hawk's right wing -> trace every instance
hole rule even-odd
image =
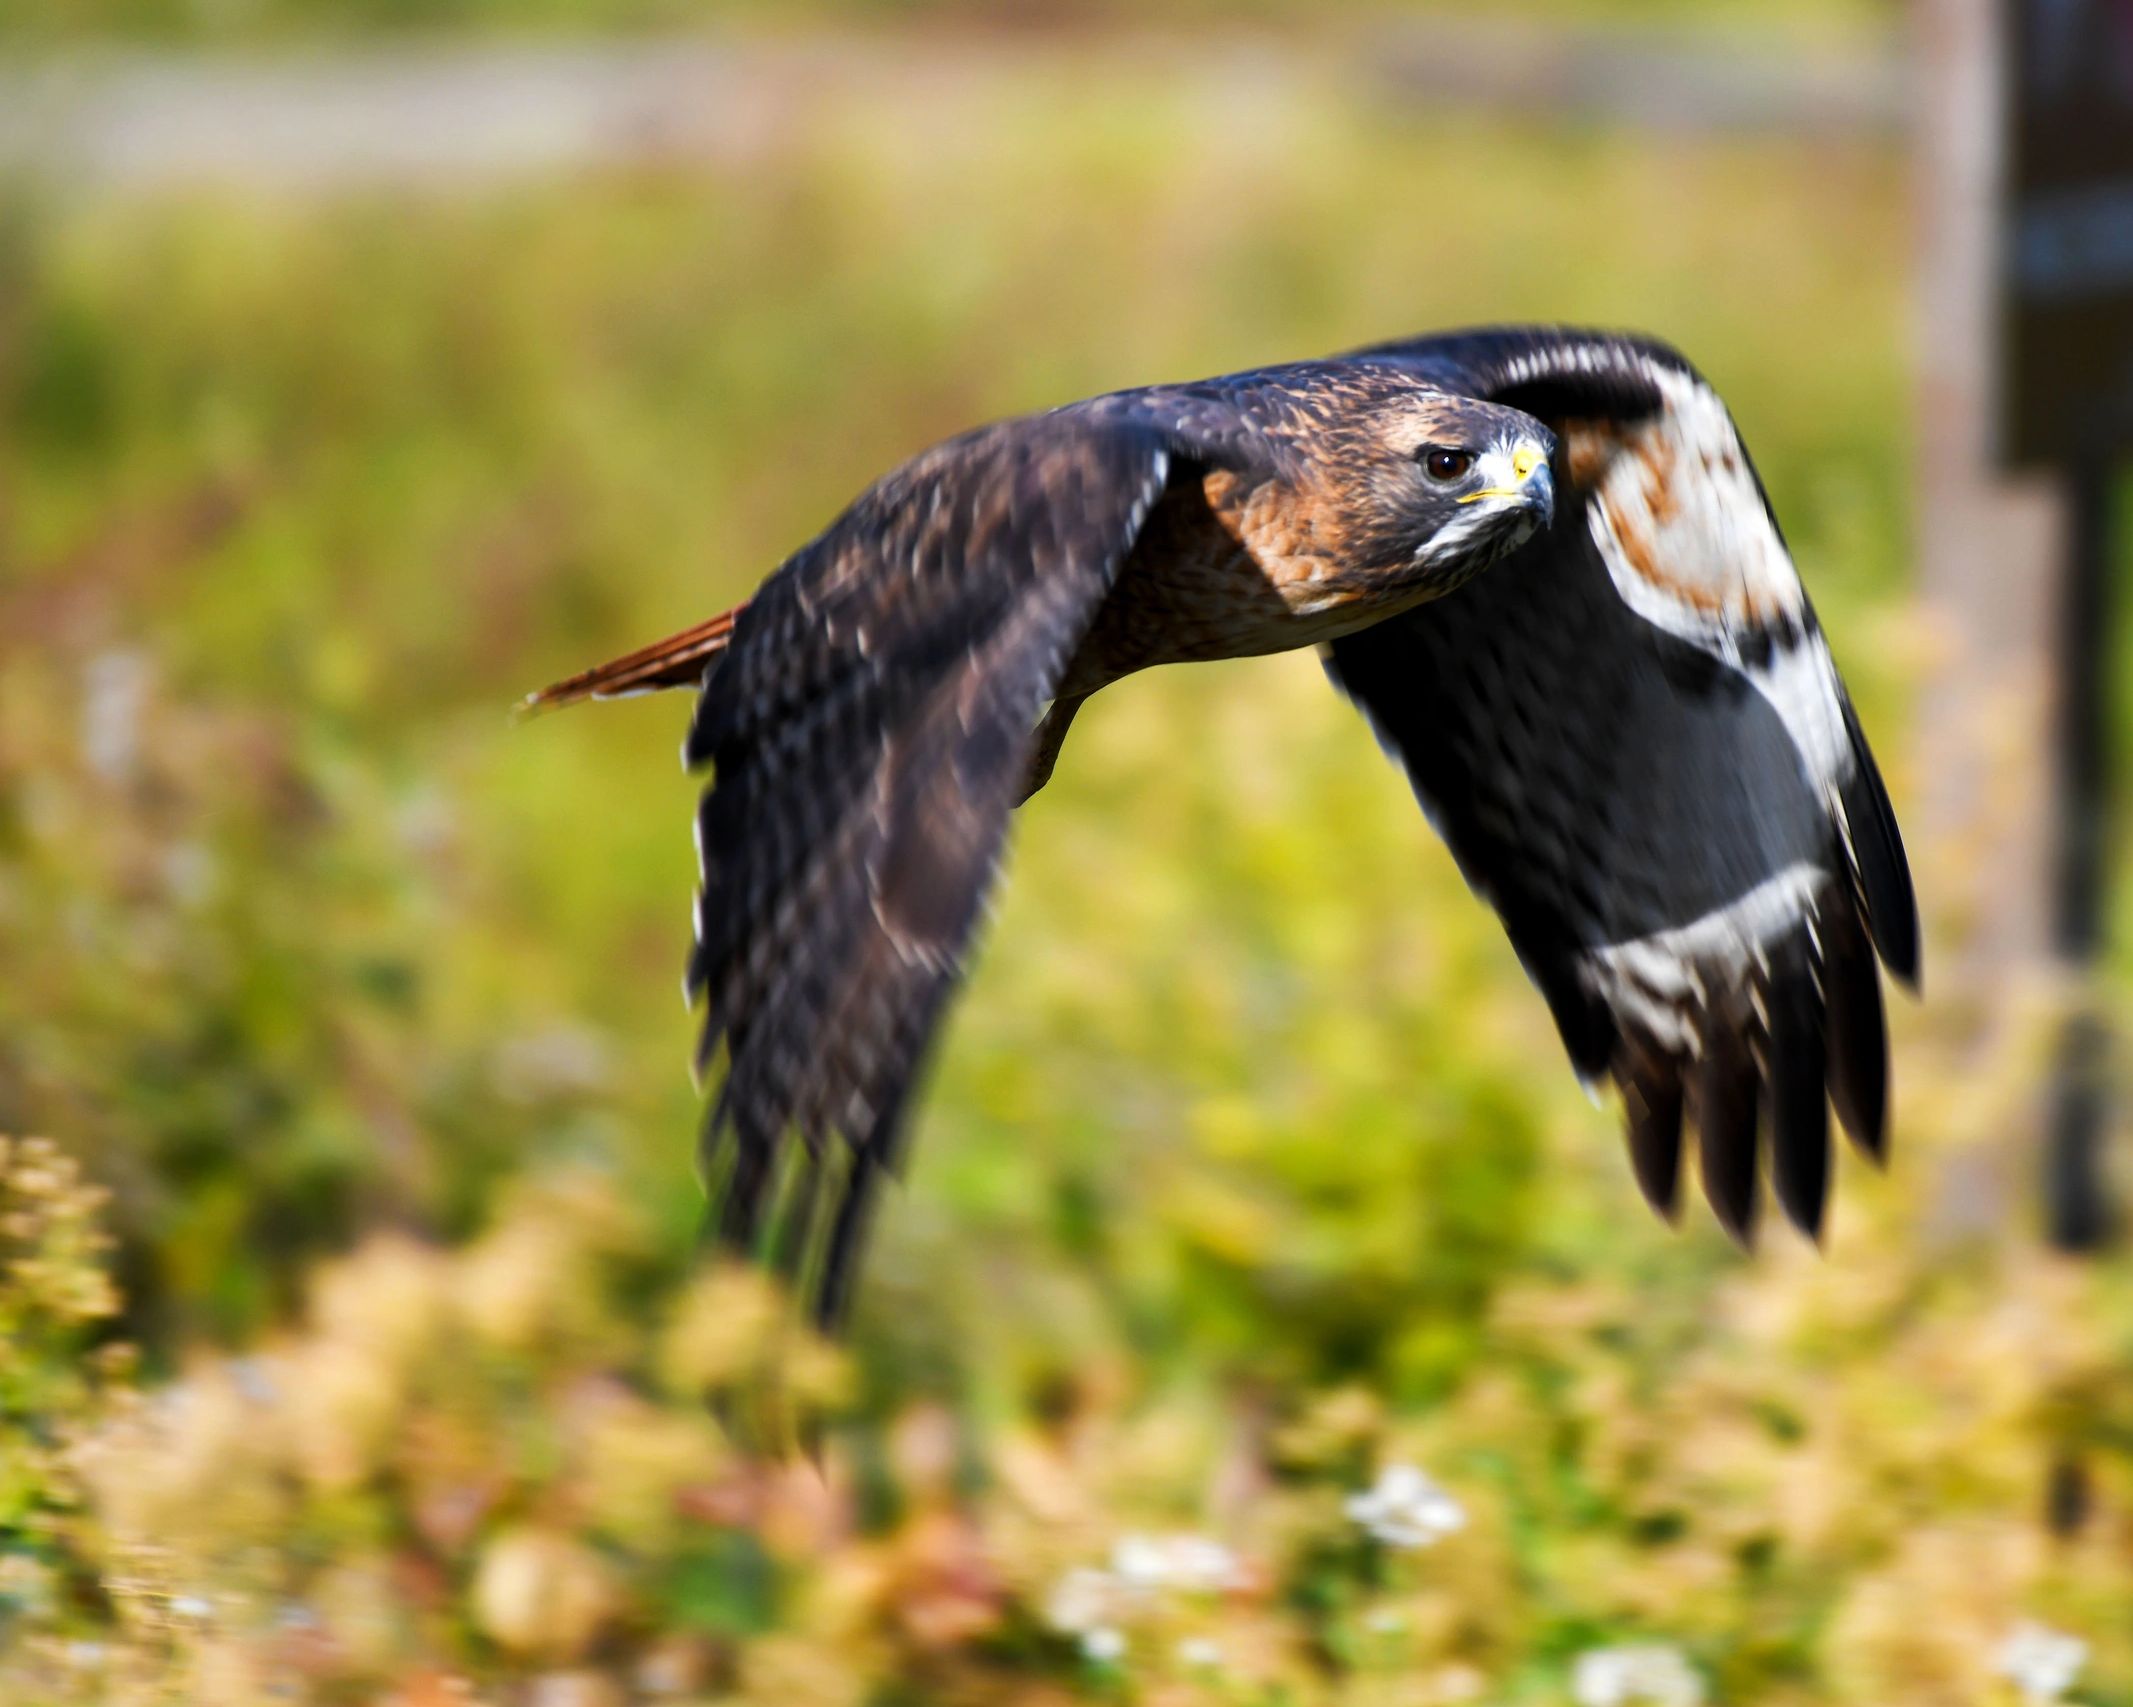
[[[1803,1230],[1819,1231],[1829,1170],[1826,1096],[1857,1142],[1878,1156],[1884,1142],[1887,1044],[1875,954],[1907,982],[1918,974],[1917,921],[1906,859],[1881,780],[1746,453],[1717,395],[1673,352],[1647,341],[1537,327],[1428,339],[1368,353],[1407,361],[1446,387],[1527,409],[1559,432],[1559,501],[1553,528],[1459,592],[1331,644],[1327,668],[1399,761],[1470,883],[1497,911],[1583,1076],[1611,1075],[1623,1088],[1636,1176],[1654,1206],[1673,1211],[1685,1114],[1699,1127],[1704,1190],[1728,1231],[1745,1239],[1754,1221],[1762,1128],[1780,1203]]]

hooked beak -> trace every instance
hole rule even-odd
[[[1487,500],[1509,500],[1536,511],[1541,529],[1552,525],[1554,494],[1552,471],[1546,450],[1530,441],[1519,444],[1506,458],[1499,453],[1487,460],[1499,465],[1488,471],[1495,476],[1493,483],[1458,500],[1462,506]]]

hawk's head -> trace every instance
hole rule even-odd
[[[1343,476],[1357,562],[1409,586],[1425,581],[1432,592],[1448,591],[1551,525],[1554,510],[1553,457],[1556,439],[1546,426],[1521,411],[1426,389],[1410,382],[1361,414]]]

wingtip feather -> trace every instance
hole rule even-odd
[[[1773,957],[1768,1003],[1769,1033],[1770,1129],[1773,1185],[1780,1205],[1791,1223],[1815,1243],[1821,1242],[1831,1169],[1824,1012],[1803,941],[1794,941]]]
[[[1886,1165],[1888,1081],[1886,1018],[1873,951],[1855,919],[1846,918],[1824,934],[1825,1035],[1827,1039],[1829,1093],[1839,1121],[1857,1149],[1878,1167]]]
[[[1868,927],[1877,953],[1893,977],[1915,996],[1922,988],[1919,912],[1912,875],[1892,804],[1851,706],[1843,706],[1854,759],[1853,774],[1842,788],[1842,805],[1865,906]]]
[[[1743,1251],[1754,1247],[1758,1205],[1758,1128],[1759,1078],[1742,1037],[1716,1029],[1707,1035],[1698,1083],[1697,1116],[1700,1137],[1699,1156],[1705,1195],[1722,1228]]]
[[[1680,1224],[1680,1171],[1683,1119],[1683,1088],[1678,1072],[1667,1062],[1655,1062],[1627,1072],[1622,1083],[1626,1136],[1634,1177],[1647,1203],[1666,1223]]]

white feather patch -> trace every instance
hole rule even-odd
[[[1714,391],[1688,376],[1656,365],[1649,372],[1664,402],[1658,415],[1622,430],[1615,447],[1600,466],[1588,517],[1618,590],[1639,614],[1685,639],[1705,643],[1731,631],[1804,617],[1805,600],[1796,572],[1768,514],[1731,419]]]
[[[1611,578],[1627,604],[1646,620],[1741,671],[1777,711],[1831,809],[1854,764],[1833,662],[1810,617],[1803,587],[1767,510],[1730,417],[1713,390],[1687,375],[1654,365],[1648,372],[1665,402],[1659,415],[1599,441],[1604,453],[1593,482],[1587,522]]]
[[[1734,662],[1777,712],[1805,762],[1808,774],[1841,822],[1837,798],[1841,786],[1850,779],[1856,762],[1843,715],[1841,693],[1834,663],[1820,633],[1805,633],[1789,647],[1775,649],[1766,663],[1751,665],[1734,658]]]
[[[1704,981],[1706,968],[1718,972],[1727,988],[1746,987],[1763,966],[1768,947],[1816,911],[1817,896],[1828,875],[1811,861],[1791,864],[1725,906],[1681,926],[1585,951],[1579,958],[1579,978],[1589,992],[1663,1048],[1694,1056],[1701,1050],[1696,1014],[1711,998]]]

